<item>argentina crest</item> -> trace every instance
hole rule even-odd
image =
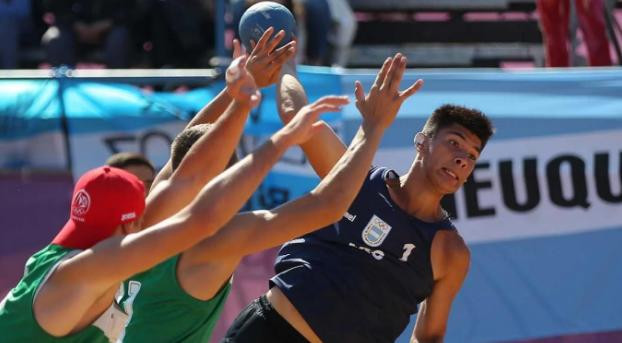
[[[392,227],[374,214],[364,229],[362,233],[362,239],[367,245],[372,247],[376,247],[380,246],[388,235]]]

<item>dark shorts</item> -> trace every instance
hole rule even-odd
[[[277,313],[264,295],[251,302],[236,318],[229,329],[221,343],[249,343],[268,342],[304,343],[309,342],[283,318]]]

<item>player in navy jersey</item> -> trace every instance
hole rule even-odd
[[[270,290],[247,307],[236,319],[223,342],[271,342],[275,341],[300,342],[393,342],[407,326],[411,314],[418,313],[412,342],[439,342],[443,340],[452,302],[467,274],[470,258],[469,250],[439,203],[443,196],[457,191],[471,173],[482,149],[493,132],[491,122],[479,111],[459,106],[445,105],[435,110],[415,138],[415,156],[409,171],[401,177],[389,168],[373,167],[353,203],[338,222],[289,242],[281,248],[275,264],[276,275],[270,280]],[[323,123],[322,130],[301,146],[317,174],[322,178],[345,151],[343,144],[329,127]],[[294,64],[284,66],[278,87],[279,109],[283,120],[287,122],[293,113],[307,102],[303,88],[296,78]],[[387,86],[376,81],[370,91],[370,95],[383,90]],[[357,104],[361,112],[371,110]],[[403,60],[399,53],[394,60]],[[382,107],[387,112],[393,107]]]

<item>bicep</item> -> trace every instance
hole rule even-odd
[[[346,147],[329,125],[322,121],[322,129],[307,142],[301,146],[306,156],[317,175],[322,179],[326,176],[339,160],[346,151]]]
[[[468,269],[468,260],[465,265],[465,262],[453,266],[445,277],[435,282],[431,295],[421,304],[418,314],[413,336],[422,341],[432,340],[443,337],[445,333],[448,319],[453,301],[463,282]]]
[[[196,233],[199,223],[189,219],[185,211],[141,232],[125,235],[116,235],[100,242],[77,255],[60,265],[56,273],[62,275],[63,282],[87,282],[93,290],[104,290],[112,285],[140,272],[152,267],[156,264],[191,246],[193,240],[192,236]]]
[[[327,204],[323,204],[312,195],[308,194],[300,198],[282,205],[270,211],[262,210],[243,213],[237,215],[213,236],[206,239],[192,249],[198,258],[202,260],[209,260],[232,255],[242,256],[270,248],[329,224],[332,219],[328,214],[329,210],[323,211]]]
[[[160,183],[154,187],[152,187],[152,191],[148,196],[146,200],[146,206],[142,223],[143,227],[150,227],[172,216],[191,203],[200,188],[193,180],[178,180],[168,179]]]

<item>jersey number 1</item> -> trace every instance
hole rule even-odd
[[[404,252],[402,256],[400,259],[400,261],[407,262],[408,258],[415,247],[415,245],[410,243],[407,243],[403,245]]]

